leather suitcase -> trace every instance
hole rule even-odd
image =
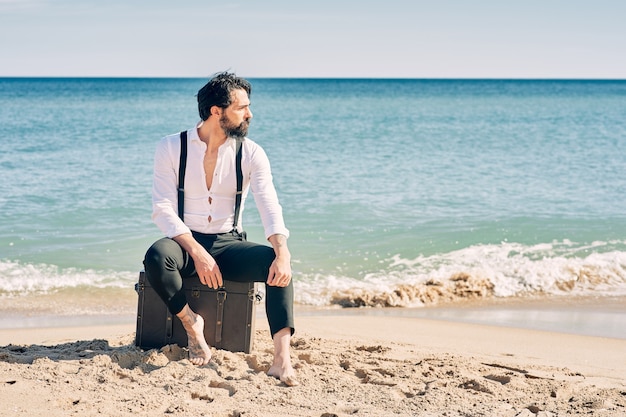
[[[255,305],[261,298],[258,292],[259,283],[224,281],[224,287],[217,290],[203,285],[198,277],[183,279],[183,287],[190,307],[205,319],[204,335],[209,346],[234,352],[251,353],[255,329]],[[143,270],[139,275],[139,280],[135,287],[138,294],[138,303],[135,345],[144,349],[159,348],[169,344],[177,344],[182,347],[187,347],[187,335],[178,317],[172,315],[146,279]]]

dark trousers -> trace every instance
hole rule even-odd
[[[214,258],[225,280],[244,282],[266,282],[270,266],[276,257],[272,247],[245,241],[245,235],[235,233],[213,234],[209,235],[193,232],[194,237]],[[188,302],[182,289],[183,279],[197,275],[193,259],[177,242],[169,238],[162,238],[153,244],[145,254],[144,265],[146,278],[174,315],[180,312]],[[272,337],[280,330],[287,327],[294,333],[293,304],[293,285],[291,281],[287,287],[266,286],[265,308]]]

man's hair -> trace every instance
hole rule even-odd
[[[198,108],[200,117],[203,121],[208,119],[210,115],[210,110],[212,106],[217,106],[221,108],[226,108],[232,103],[231,96],[232,91],[239,89],[245,90],[250,97],[251,91],[251,84],[246,80],[237,76],[233,73],[223,72],[214,75],[205,86],[200,89],[197,94]]]

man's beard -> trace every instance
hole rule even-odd
[[[224,131],[228,137],[232,137],[237,139],[241,139],[245,138],[248,132],[249,120],[244,120],[241,124],[237,125],[232,124],[228,118],[224,113],[220,119],[220,126]]]

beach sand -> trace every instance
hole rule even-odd
[[[626,339],[579,335],[528,329],[412,317],[365,314],[355,309],[347,314],[325,311],[298,315],[297,332],[292,341],[292,358],[302,385],[290,388],[264,373],[270,365],[272,348],[265,320],[258,320],[253,353],[248,354],[214,350],[212,362],[204,367],[194,367],[186,358],[186,351],[176,346],[144,352],[134,347],[134,323],[63,327],[0,329],[0,416],[228,416],[528,416],[592,415],[597,416],[626,416]]]

